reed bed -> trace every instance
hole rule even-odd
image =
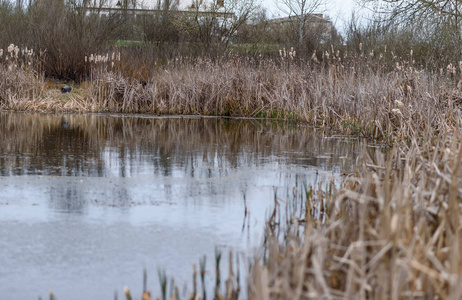
[[[360,153],[354,173],[347,176],[339,189],[332,185],[294,189],[286,204],[287,218],[280,218],[283,208],[279,205],[268,221],[264,256],[255,262],[249,282],[249,299],[458,299],[462,297],[461,225],[462,175],[461,167],[462,157],[460,101],[458,88],[451,88],[451,81],[458,82],[454,67],[450,66],[448,77],[442,69],[437,75],[426,72],[396,70],[383,75],[401,78],[397,82],[395,98],[384,99],[377,105],[389,115],[386,122],[390,127],[384,132],[393,136],[390,148],[386,153],[377,152],[372,156],[365,148]],[[379,86],[365,90],[371,93],[380,90]]]
[[[54,83],[39,73],[39,63],[35,63],[36,68],[21,67],[11,59],[0,61],[0,108],[6,110],[69,112],[113,112],[146,113],[162,115],[187,114],[195,115],[275,118],[301,120],[315,126],[333,128],[348,133],[389,142],[411,137],[417,132],[421,133],[445,130],[444,126],[453,126],[458,116],[454,115],[462,102],[462,94],[458,87],[459,68],[452,65],[440,72],[431,72],[414,67],[411,60],[402,60],[392,56],[386,62],[381,55],[341,53],[333,49],[321,55],[314,53],[310,62],[296,61],[293,55],[282,54],[279,59],[256,59],[233,56],[227,56],[215,60],[196,58],[177,58],[147,66],[137,72],[129,67],[130,61],[124,62],[120,54],[92,55],[86,59],[92,74],[87,81],[74,85],[71,93],[60,93],[60,83]],[[391,60],[393,67],[389,67]]]
[[[166,66],[146,82],[142,82],[124,77],[120,74],[105,71],[95,73],[96,90],[91,95],[96,95],[93,107],[103,107],[111,111],[136,112],[147,112],[157,114],[193,114],[244,117],[263,117],[292,119],[304,121],[311,125],[338,129],[344,132],[371,138],[385,140],[402,139],[413,135],[412,131],[424,132],[438,130],[441,124],[451,124],[452,120],[444,120],[440,118],[453,118],[451,112],[460,105],[460,93],[453,79],[399,64],[392,71],[385,71],[369,64],[366,59],[351,63],[343,64],[340,57],[325,59],[323,64],[313,61],[303,64],[291,63],[289,58],[283,58],[279,61],[268,60],[258,61],[239,57],[225,59],[215,62],[204,60],[184,64],[176,62]]]
[[[421,146],[414,140],[405,152],[397,146],[386,155],[378,153],[374,156],[363,155],[357,167],[358,172],[346,180],[340,189],[321,189],[314,187],[301,189],[294,193],[292,207],[299,207],[299,212],[287,221],[274,226],[274,218],[268,221],[267,255],[264,260],[256,262],[249,283],[249,299],[306,299],[317,298],[362,299],[458,299],[462,296],[461,283],[462,279],[461,208],[462,191],[461,186],[462,175],[460,166],[462,158],[461,139],[460,134],[451,134],[436,140],[428,140]]]

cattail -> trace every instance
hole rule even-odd
[[[10,54],[14,51],[14,44],[10,44],[7,49]]]
[[[398,227],[398,215],[396,214],[394,214],[391,219],[390,226],[391,232],[394,233],[397,231]]]
[[[359,46],[359,51],[362,51],[362,43],[360,43]]]
[[[401,101],[397,100],[395,100],[395,102],[399,108],[403,108],[404,106],[404,105]]]
[[[392,113],[398,116],[402,116],[401,117],[403,116],[401,110],[396,108],[395,108],[391,110]]]
[[[450,63],[447,67],[447,73],[450,74],[450,73],[455,74],[456,72],[456,67],[451,64],[453,63]]]
[[[124,287],[123,289],[124,291],[125,297],[126,295],[127,300],[131,300],[132,298],[129,290],[128,287]]]
[[[291,49],[289,53],[289,56],[291,60],[293,60],[295,56],[295,51],[293,47],[291,47]]]
[[[311,58],[313,61],[316,57],[316,50],[315,50],[312,55]]]

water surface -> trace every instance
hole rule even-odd
[[[146,116],[63,115],[0,113],[0,294],[12,299],[36,299],[40,296],[46,298],[51,287],[58,299],[113,299],[115,290],[121,299],[123,286],[129,286],[138,298],[142,287],[142,268],[148,269],[148,288],[158,294],[157,268],[165,269],[169,277],[174,277],[179,286],[191,289],[192,265],[198,263],[200,256],[207,255],[208,281],[214,281],[212,267],[215,246],[225,252],[232,250],[244,256],[251,256],[260,244],[266,216],[272,208],[275,193],[282,198],[292,187],[303,183],[316,184],[351,169],[360,146],[357,142],[339,137],[324,137],[311,128],[295,124],[261,120],[201,118],[154,118]]]

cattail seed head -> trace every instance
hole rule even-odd
[[[395,108],[391,110],[392,113],[398,116],[402,116],[402,113],[400,109]]]
[[[395,102],[399,108],[403,108],[404,106],[404,105],[401,101],[397,100],[395,100]]]

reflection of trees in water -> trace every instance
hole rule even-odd
[[[92,195],[85,186],[75,181],[70,181],[63,184],[56,184],[50,188],[50,197],[49,204],[53,209],[65,212],[79,213],[83,213],[88,204],[91,203],[95,205],[122,207],[129,207],[131,204],[129,192],[125,186],[112,186],[105,192],[106,194],[104,197]]]
[[[50,200],[49,205],[53,208],[60,211],[76,213],[82,213],[86,205],[83,189],[77,185],[71,186],[60,186],[52,187],[50,191]]]
[[[351,166],[360,145],[339,139],[324,139],[311,128],[289,123],[261,120],[245,120],[206,118],[159,118],[117,117],[89,115],[53,115],[0,113],[0,175],[42,174],[47,175],[90,177],[138,177],[153,185],[158,185],[156,200],[173,200],[177,197],[200,199],[205,196],[234,194],[259,178],[258,171],[244,175],[250,178],[236,180],[237,172],[247,167],[260,170],[270,162],[273,166],[282,165],[315,166],[321,169],[342,171],[342,161],[339,157],[348,154],[346,162],[347,169]],[[136,195],[132,185],[107,186],[110,190],[103,195],[93,195],[70,179],[67,184],[51,190],[50,205],[60,210],[82,212],[87,204],[93,202],[97,205],[110,205],[126,207],[131,205],[131,196]],[[286,176],[291,183],[296,179],[292,173],[276,166],[279,177]]]
[[[99,154],[98,147],[91,145],[84,130],[78,126],[74,126],[63,117],[42,115],[12,114],[5,114],[0,116],[0,126],[2,138],[0,165],[0,175],[37,175],[35,174],[66,176],[101,176],[103,170],[98,158]]]
[[[227,176],[232,169],[248,166],[262,166],[269,162],[293,165],[315,166],[321,169],[342,171],[342,156],[348,155],[346,166],[350,168],[360,147],[359,143],[323,138],[311,128],[291,123],[262,120],[247,120],[204,118],[157,118],[117,117],[89,115],[53,115],[0,113],[0,175],[46,174],[44,175],[128,177],[135,175],[179,176],[189,178],[214,178]],[[206,183],[207,189],[218,189],[211,183]],[[217,190],[210,191],[216,193],[225,192],[225,186],[222,191]]]

